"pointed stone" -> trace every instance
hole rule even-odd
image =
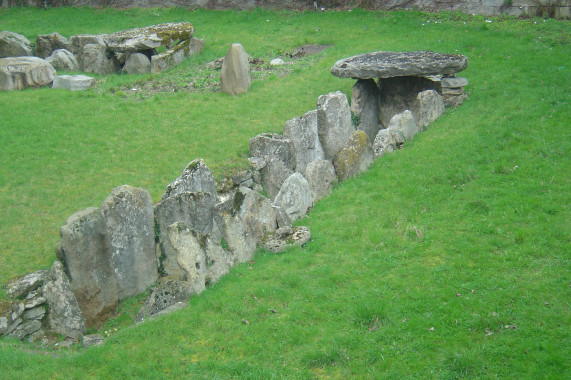
[[[352,136],[355,129],[352,124],[350,108],[346,96],[339,91],[319,96],[317,103],[318,123],[318,134],[324,153],[324,159],[333,160],[337,153],[342,149]]]
[[[242,45],[238,43],[233,43],[224,58],[222,68],[220,82],[221,80],[222,91],[232,95],[237,95],[248,91],[251,83],[250,70],[248,57]]]

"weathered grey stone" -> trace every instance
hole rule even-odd
[[[377,52],[359,55],[337,61],[331,70],[332,74],[341,78],[352,78],[367,79],[386,78],[404,76],[419,76],[443,74],[449,75],[464,70],[467,66],[467,58],[461,55],[443,54],[427,51],[394,52],[386,51]]]
[[[0,58],[11,57],[16,57],[33,56],[30,42],[23,36],[19,34],[7,31],[2,31],[0,34]]]
[[[35,52],[36,56],[44,59],[48,57],[57,50],[61,49],[70,50],[70,44],[67,38],[63,37],[58,33],[49,33],[51,34],[38,35],[36,39]]]
[[[43,284],[42,291],[47,301],[48,307],[48,311],[45,318],[47,330],[53,332],[76,339],[79,339],[86,331],[83,316],[76,299],[73,293],[68,279],[65,273],[61,262],[55,261],[48,276],[48,280]]]
[[[310,186],[313,203],[331,194],[333,187],[337,182],[337,179],[334,167],[331,161],[325,160],[316,160],[309,164],[306,171],[306,178]]]
[[[280,253],[293,246],[302,246],[309,241],[311,236],[309,228],[302,226],[291,228],[286,227],[284,232],[284,227],[280,227],[273,236],[271,236],[266,242],[264,246],[265,249],[273,253]]]
[[[98,45],[102,47],[106,48],[104,38],[103,40],[104,35],[97,35],[84,34],[80,35],[75,35],[69,38],[69,49],[75,56],[78,62],[81,71],[84,71],[83,56],[85,46],[90,45]]]
[[[140,53],[131,53],[126,60],[123,69],[122,68],[123,73],[130,74],[148,74],[151,70],[151,62],[148,57],[144,54]]]
[[[155,221],[158,234],[158,255],[161,265],[161,270],[164,274],[176,279],[184,279],[185,273],[178,263],[177,257],[177,253],[173,248],[167,235],[167,228],[171,225],[177,222],[182,222],[192,230],[205,235],[211,232],[213,227],[213,207],[214,201],[211,193],[201,192],[187,192],[178,194],[172,196],[155,205]]]
[[[446,78],[442,78],[441,82],[443,88],[456,88],[463,87],[468,85],[468,81],[466,78],[462,77],[444,77]]]
[[[11,300],[4,300],[0,302],[0,336],[10,333],[15,330],[22,321],[21,317],[25,310],[24,303],[19,301]]]
[[[253,238],[259,244],[267,233],[273,233],[277,227],[276,214],[269,199],[257,192],[245,187],[239,187],[234,196],[233,209],[234,213],[242,220],[247,234]]]
[[[14,281],[10,282],[7,286],[7,296],[15,298],[22,298],[32,291],[36,289],[41,286],[46,279],[49,271],[47,270],[41,270],[26,275]]]
[[[366,133],[372,142],[380,129],[379,111],[380,93],[378,86],[373,79],[368,79],[364,80],[360,79],[353,87],[351,101],[351,110],[353,117],[356,117],[358,121],[357,129],[362,130]]]
[[[270,199],[275,198],[283,183],[290,175],[294,173],[296,164],[295,157],[295,148],[292,140],[285,138],[281,135],[273,134],[261,134],[251,139],[249,142],[250,155],[255,158],[262,159],[265,163],[261,170],[262,182],[264,188],[268,194]]]
[[[445,107],[457,107],[463,104],[463,101],[467,98],[467,94],[463,93],[459,95],[443,95],[443,99],[444,101]]]
[[[388,128],[389,123],[393,116],[408,110],[412,111],[416,117],[419,103],[418,102],[418,93],[428,90],[438,91],[440,88],[440,83],[428,78],[420,77],[396,77],[394,78],[388,78],[379,80],[380,94],[380,119],[384,128]]]
[[[281,66],[285,64],[284,60],[280,58],[275,58],[270,61],[270,66]]]
[[[55,77],[51,88],[58,89],[65,89],[71,91],[81,91],[85,90],[89,88],[95,84],[95,78],[83,75],[72,75],[74,76],[66,75],[60,75]]]
[[[66,273],[70,280],[71,287],[85,320],[86,327],[99,327],[108,319],[115,316],[118,303],[118,286],[116,277],[111,264],[111,247],[104,219],[99,209],[91,207],[77,212],[70,216],[60,230],[61,239],[56,252],[58,258],[64,265]]]
[[[191,161],[183,171],[182,174],[167,186],[162,196],[161,201],[163,201],[169,197],[185,192],[206,192],[212,194],[212,201],[214,205],[216,197],[216,183],[212,174],[202,159],[201,159]]]
[[[171,245],[176,253],[177,262],[184,273],[182,280],[186,281],[189,285],[193,293],[199,293],[203,291],[208,283],[217,281],[222,275],[228,272],[228,268],[233,264],[233,259],[222,248],[210,235],[204,235],[192,230],[182,222],[177,222],[168,227],[167,234]]]
[[[185,281],[174,281],[170,280],[160,284],[152,288],[150,295],[138,312],[134,318],[135,322],[140,322],[151,319],[162,311],[163,311],[174,305],[181,303],[186,305],[192,294],[195,293],[192,285]]]
[[[312,199],[311,190],[308,182],[302,174],[296,172],[286,179],[272,205],[276,208],[277,219],[279,227],[289,226],[298,219],[306,215],[312,204]]]
[[[191,23],[184,22],[178,23],[168,23],[126,30],[107,35],[104,39],[109,50],[119,52],[133,52],[153,49],[164,46],[169,47],[175,42],[183,40],[189,40],[194,33],[194,29]]]
[[[191,38],[191,39],[181,42],[173,48],[167,50],[160,54],[154,55],[151,58],[151,72],[155,73],[159,73],[165,70],[167,70],[181,63],[186,58],[190,56],[196,55],[201,53],[204,47],[204,39]]]
[[[407,110],[399,114],[393,116],[391,120],[387,129],[392,132],[400,132],[404,136],[405,140],[410,140],[419,132],[419,128],[411,111]]]
[[[232,266],[238,263],[246,262],[253,257],[256,247],[256,239],[247,232],[244,224],[238,215],[232,215],[232,213],[218,212],[216,216],[216,220],[218,228],[222,236],[222,243],[226,246],[226,250],[229,256],[228,259],[229,266]]]
[[[8,335],[18,339],[23,340],[30,335],[38,331],[42,328],[42,322],[39,320],[29,320],[31,321],[26,321],[18,325],[18,327]]]
[[[36,57],[19,57],[15,58],[0,58],[0,90],[4,91],[19,90],[31,87],[41,87],[49,85],[53,80],[56,75],[56,70],[48,63],[44,60]]]
[[[233,43],[224,58],[224,61],[222,67],[220,80],[222,88],[222,91],[232,95],[237,95],[248,91],[251,83],[250,70],[248,57],[242,45],[238,43]]]
[[[425,128],[441,116],[445,110],[444,102],[441,96],[436,91],[430,90],[419,93],[417,97],[416,118],[419,129]]]
[[[82,57],[79,61],[81,70],[88,73],[94,73],[102,75],[105,75],[118,72],[120,67],[116,57],[112,54],[108,54],[105,45],[89,44],[83,47]]]
[[[83,347],[87,347],[98,346],[103,345],[104,341],[104,337],[98,334],[89,334],[91,335],[86,335],[82,336],[81,340],[82,344]]]
[[[317,110],[308,111],[302,118],[296,117],[286,122],[284,126],[284,137],[290,139],[293,143],[295,148],[296,170],[304,175],[308,164],[316,160],[324,158],[324,153],[318,136],[317,117]]]
[[[127,298],[141,293],[154,283],[158,277],[154,234],[154,218],[152,201],[148,190],[125,185],[113,189],[112,193],[103,202],[101,206],[101,212],[104,218],[111,247],[111,265],[117,278],[119,300]]]
[[[318,133],[319,139],[323,148],[325,159],[332,160],[341,149],[342,149],[352,136],[355,129],[352,124],[350,108],[346,96],[339,91],[319,96],[317,103],[318,123]]]
[[[44,306],[40,306],[25,310],[23,314],[22,315],[22,319],[25,320],[41,320],[45,314],[46,310]]]
[[[393,134],[389,129],[381,129],[378,133],[374,141],[373,148],[374,154],[374,158],[380,157],[387,153],[391,153],[397,149],[397,144]]]
[[[351,178],[367,170],[370,165],[373,161],[373,154],[372,145],[365,132],[358,130],[353,135],[346,145],[337,155],[333,163],[338,179],[341,181]]]
[[[35,308],[40,305],[42,305],[47,302],[46,301],[41,292],[41,288],[37,290],[29,293],[24,301],[25,309],[30,309]]]
[[[79,65],[74,55],[70,51],[63,49],[58,49],[53,52],[47,59],[46,57],[46,62],[50,63],[56,70],[71,71],[79,71]]]

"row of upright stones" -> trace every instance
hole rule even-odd
[[[346,96],[339,91],[319,96],[316,109],[285,122],[283,134],[260,134],[249,141],[251,168],[218,185],[203,160],[192,161],[174,181],[167,186],[159,203],[153,205],[148,191],[124,185],[114,189],[98,208],[88,208],[71,215],[61,229],[61,240],[56,250],[58,260],[49,271],[39,271],[23,277],[9,286],[8,295],[18,299],[3,305],[0,320],[0,335],[10,335],[33,341],[48,331],[76,338],[82,336],[88,327],[98,327],[115,314],[120,300],[142,293],[159,280],[135,319],[141,321],[183,306],[191,295],[201,293],[208,284],[216,281],[233,266],[251,259],[257,247],[262,246],[273,252],[281,252],[288,243],[303,244],[310,239],[309,229],[302,227],[292,227],[293,223],[307,214],[313,204],[330,193],[336,182],[348,179],[366,170],[375,158],[396,149],[437,118],[444,110],[444,103],[455,107],[464,99],[463,88],[467,81],[453,75],[467,66],[466,58],[458,55],[444,55],[431,52],[412,52],[406,53],[378,52],[338,61],[331,70],[334,75],[356,78],[350,107]],[[444,88],[461,88],[463,93],[446,94]],[[261,195],[263,188],[268,196]]]

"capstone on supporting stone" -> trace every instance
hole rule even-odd
[[[157,48],[162,46],[166,47],[170,47],[174,44],[179,41],[189,40],[194,34],[194,28],[190,22],[182,22],[180,23],[168,23],[139,28],[131,29],[110,34],[105,36],[105,42],[109,50],[116,52],[134,52]]]
[[[353,86],[351,100],[351,110],[352,116],[358,120],[357,129],[362,130],[366,133],[372,142],[380,129],[379,111],[380,93],[378,86],[373,79],[361,79]]]

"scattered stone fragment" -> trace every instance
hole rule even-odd
[[[269,239],[265,242],[264,248],[270,252],[275,253],[280,253],[294,246],[302,246],[309,241],[311,236],[309,228],[303,226],[298,227],[282,227],[278,229],[274,235],[270,235]]]
[[[150,296],[145,302],[136,315],[134,319],[136,323],[151,319],[158,314],[175,305],[182,304],[187,305],[191,295],[194,293],[193,287],[188,283],[184,281],[167,281],[152,288]]]
[[[250,70],[247,53],[245,51],[242,45],[238,43],[232,44],[225,57],[223,62],[220,80],[222,88],[222,91],[232,95],[237,95],[248,91],[251,83]]]
[[[71,91],[81,91],[85,90],[89,88],[95,84],[95,78],[83,75],[60,75],[55,77],[51,88],[58,89],[65,89]]]
[[[276,58],[270,61],[270,66],[281,66],[285,64],[284,60],[280,58]]]
[[[88,347],[99,346],[104,344],[104,337],[98,334],[92,334],[88,335],[83,335],[81,339],[82,346],[87,348]]]

